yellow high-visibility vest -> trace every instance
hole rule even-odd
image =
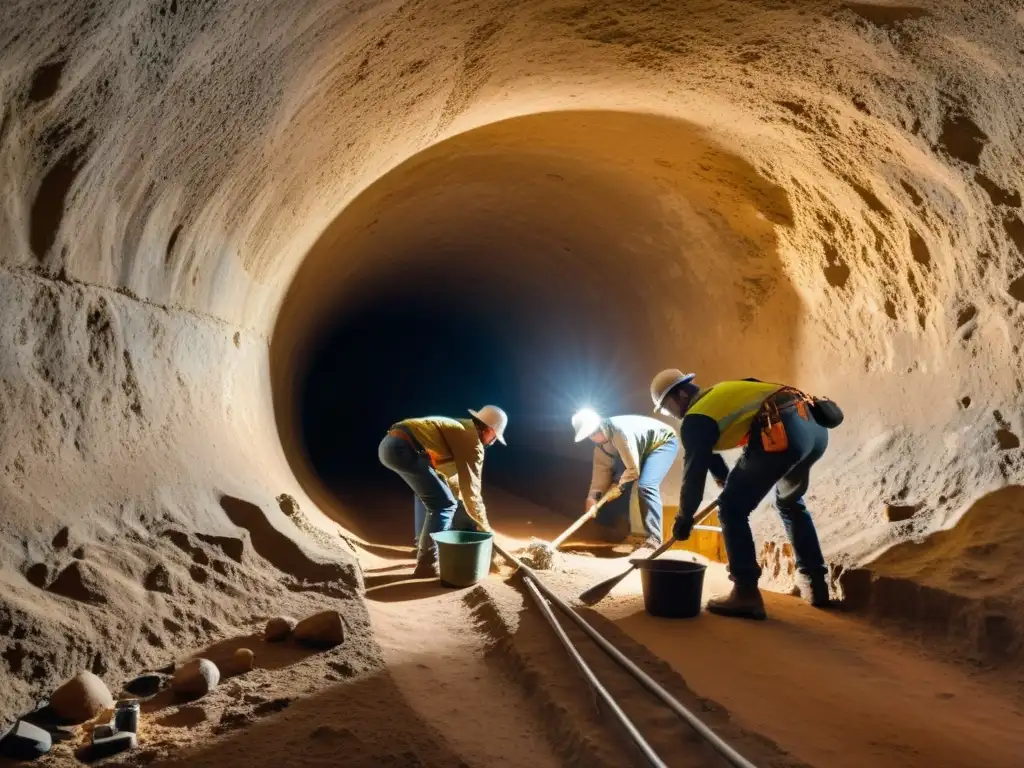
[[[746,442],[752,422],[766,399],[771,395],[783,388],[783,385],[764,382],[742,381],[724,381],[700,392],[686,414],[703,414],[715,420],[719,429],[719,437],[714,447],[714,451],[723,451],[738,447]]]

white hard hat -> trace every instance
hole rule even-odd
[[[505,444],[504,436],[504,432],[508,422],[507,414],[499,407],[491,405],[486,405],[478,411],[470,409],[468,411],[473,417],[487,426],[491,427],[495,432],[496,438],[500,443]]]
[[[685,374],[680,370],[676,369],[665,369],[657,374],[652,380],[650,391],[655,413],[659,412],[666,397],[671,390],[681,384],[689,382],[695,378],[695,373]]]
[[[575,413],[572,418],[572,425],[575,431],[575,442],[579,442],[588,438],[600,429],[602,419],[599,414],[589,408],[583,408]]]

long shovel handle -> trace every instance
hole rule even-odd
[[[605,494],[594,506],[580,517],[574,523],[555,539],[550,542],[550,547],[555,550],[588,521],[595,518],[600,508],[610,500],[609,494]]]
[[[694,528],[699,523],[711,515],[718,508],[718,501],[717,499],[695,515]],[[673,536],[659,547],[646,559],[651,560],[655,559],[669,550],[678,540]],[[632,565],[631,570],[637,566]]]

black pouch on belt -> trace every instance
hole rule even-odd
[[[844,415],[842,411],[836,403],[829,398],[813,398],[810,408],[811,413],[817,423],[828,429],[833,429],[839,426],[844,420]]]

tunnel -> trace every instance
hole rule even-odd
[[[321,670],[339,689],[371,677],[408,704],[409,723],[422,720],[421,687],[437,659],[398,632],[418,609],[438,623],[406,633],[467,640],[469,623],[532,669],[525,635],[493,639],[533,620],[480,596],[431,612],[429,599],[395,600],[413,527],[409,491],[377,461],[377,443],[402,418],[499,405],[509,413],[508,445],[487,448],[483,486],[500,532],[524,521],[552,534],[580,514],[591,476],[591,446],[573,443],[570,418],[578,408],[651,415],[650,377],[668,366],[695,372],[701,385],[752,376],[836,399],[845,412],[807,493],[836,593],[859,620],[931,642],[956,658],[1006,671],[1020,664],[1023,600],[1012,565],[1021,555],[1024,249],[1019,152],[1024,16],[1016,4],[689,1],[304,3],[231,0],[10,3],[1,12],[0,384],[0,731],[61,682],[85,670],[111,685],[227,638],[256,637],[260,620],[332,607],[345,616],[345,659]],[[770,497],[751,517],[766,589],[783,594],[793,588],[793,557]],[[430,719],[429,760],[495,764],[489,748]],[[253,699],[246,714],[224,709],[225,725],[187,725],[216,737],[209,764],[236,756],[235,724],[256,722],[274,707]],[[674,647],[629,618],[604,616],[623,639],[671,656]],[[678,684],[712,698],[741,684],[687,667]],[[782,614],[817,637],[865,638],[849,625],[801,624],[803,614]],[[814,745],[764,727],[809,764],[828,764]],[[571,759],[596,766],[605,746],[593,732]],[[661,488],[669,517],[679,504],[679,465]],[[723,694],[746,728],[763,716]],[[317,707],[292,690],[276,706]],[[323,730],[315,743],[327,753],[339,734]]]
[[[335,488],[353,488],[353,477],[374,477],[375,445],[390,424],[416,413],[460,413],[494,399],[511,415],[510,437],[517,448],[509,461],[495,450],[491,473],[518,495],[577,508],[591,456],[572,444],[568,417],[587,404],[608,413],[648,412],[650,374],[673,361],[668,350],[682,349],[688,366],[740,377],[745,370],[715,362],[722,344],[761,373],[786,379],[801,303],[781,273],[771,223],[793,224],[786,193],[691,124],[654,115],[582,111],[538,114],[502,121],[458,135],[408,159],[359,195],[329,227],[304,262],[283,304],[273,344],[283,348],[273,370],[293,379],[281,383],[276,406],[281,434],[295,430],[317,476],[329,475]],[[721,196],[730,195],[729,216],[716,216],[712,205]],[[390,418],[360,406],[371,401],[392,409]]]

